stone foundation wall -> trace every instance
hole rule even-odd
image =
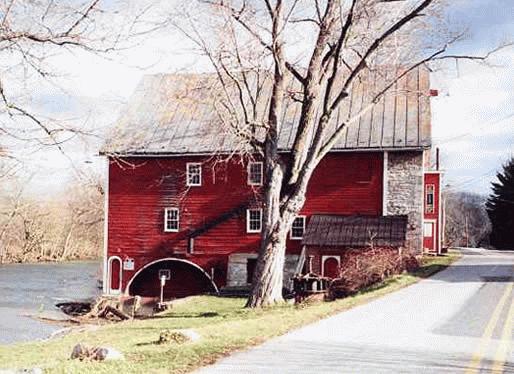
[[[298,255],[286,255],[285,261],[284,272],[284,288],[288,289],[292,289],[292,283],[291,279],[295,274],[296,267],[300,256]]]
[[[229,256],[227,276],[227,287],[235,287],[248,286],[247,279],[247,259],[257,259],[257,254],[251,253],[237,253]],[[297,255],[286,255],[284,270],[284,287],[289,289],[291,285],[290,279],[294,274],[299,256]]]
[[[412,250],[416,253],[422,254],[422,230],[423,208],[423,152],[388,152],[387,173],[386,210],[385,215],[407,215],[408,217],[406,248]]]

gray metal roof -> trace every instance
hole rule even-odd
[[[158,74],[145,76],[139,84],[128,103],[122,111],[116,126],[102,150],[103,154],[136,155],[167,155],[224,153],[240,150],[246,146],[240,138],[227,129],[220,117],[219,105],[214,98],[220,95],[215,86],[217,81],[211,74]],[[414,70],[398,81],[391,91],[384,96],[372,110],[350,125],[334,147],[334,151],[357,150],[387,150],[422,149],[430,146],[431,139],[428,71],[424,67]],[[371,78],[357,80],[351,89],[349,98],[344,101],[330,123],[333,129],[345,120],[354,116],[368,105],[371,95],[378,87],[378,73]],[[300,103],[288,99],[283,111],[279,145],[280,150],[287,151],[292,147],[300,113]],[[262,100],[258,105],[263,116],[268,102]],[[288,90],[293,91],[291,85]]]
[[[323,247],[367,247],[372,243],[376,246],[388,246],[399,247],[404,245],[406,237],[407,221],[407,216],[403,215],[397,216],[350,216],[328,215],[314,215],[310,217],[303,239],[302,244],[307,245]]]

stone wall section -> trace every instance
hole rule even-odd
[[[257,259],[257,254],[251,253],[237,253],[229,256],[227,278],[227,287],[239,287],[250,286],[247,282],[247,259]],[[291,284],[290,278],[294,275],[299,257],[298,255],[286,255],[284,270],[284,287],[289,289]]]
[[[291,290],[292,288],[292,283],[291,278],[295,275],[295,271],[300,257],[299,255],[287,255],[286,253],[285,259],[284,274],[283,285],[284,283],[284,288]]]
[[[386,209],[385,215],[408,215],[408,223],[406,239],[406,247],[418,254],[422,254],[422,231],[423,209],[423,165],[424,161],[423,152],[417,151],[410,152],[388,152],[387,172]]]

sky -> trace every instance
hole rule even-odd
[[[431,85],[440,91],[439,97],[432,99],[433,144],[441,148],[441,159],[442,167],[445,171],[445,181],[453,190],[462,190],[485,194],[489,193],[491,180],[495,180],[496,171],[510,158],[514,156],[514,48],[511,47],[500,52],[492,57],[488,66],[463,61],[449,63],[440,71],[432,74]],[[469,29],[469,37],[458,45],[458,51],[467,54],[481,54],[514,36],[514,2],[510,0],[461,0],[452,4],[449,14],[450,19],[467,25]]]
[[[432,99],[432,124],[433,144],[441,149],[441,165],[445,172],[445,183],[452,189],[488,194],[490,184],[501,164],[514,155],[514,48],[510,47],[496,54],[490,61],[490,66],[462,61],[444,63],[431,74],[431,87],[439,90],[439,96]],[[115,122],[119,112],[144,74],[176,71],[180,69],[195,69],[197,57],[187,49],[184,41],[179,35],[167,32],[144,38],[136,47],[108,56],[97,56],[84,51],[76,51],[54,55],[49,62],[60,72],[52,85],[44,84],[37,86],[33,93],[34,104],[50,116],[65,119],[82,127],[100,129],[99,134],[104,134]],[[104,171],[105,160],[97,154],[102,141],[100,137],[76,138],[64,145],[65,155],[55,148],[26,153],[25,175],[31,175],[30,190],[36,194],[49,195],[58,193],[82,170],[90,170],[100,174]],[[456,45],[455,51],[468,54],[481,54],[509,38],[514,38],[514,0],[451,0],[447,15],[453,24],[468,26],[469,32],[466,39]]]

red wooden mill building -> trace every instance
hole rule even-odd
[[[104,294],[158,296],[161,276],[166,276],[165,297],[179,297],[206,292],[216,292],[225,287],[247,287],[251,281],[259,247],[262,216],[259,194],[263,179],[263,164],[257,159],[238,156],[236,136],[219,128],[209,101],[204,75],[169,74],[145,76],[120,117],[116,133],[102,150],[108,161],[104,270]],[[441,173],[431,169],[430,89],[427,69],[421,68],[402,77],[395,92],[388,94],[367,114],[347,129],[345,134],[318,166],[309,184],[305,206],[293,224],[287,243],[285,274],[285,288],[289,286],[289,279],[298,272],[309,271],[325,276],[335,276],[344,250],[374,244],[409,249],[421,254],[424,250],[440,254],[442,229]],[[291,148],[299,115],[298,104],[292,100],[285,106],[279,146],[285,158]],[[360,81],[352,88],[349,102],[338,111],[332,125],[359,112],[368,97],[366,82]]]

